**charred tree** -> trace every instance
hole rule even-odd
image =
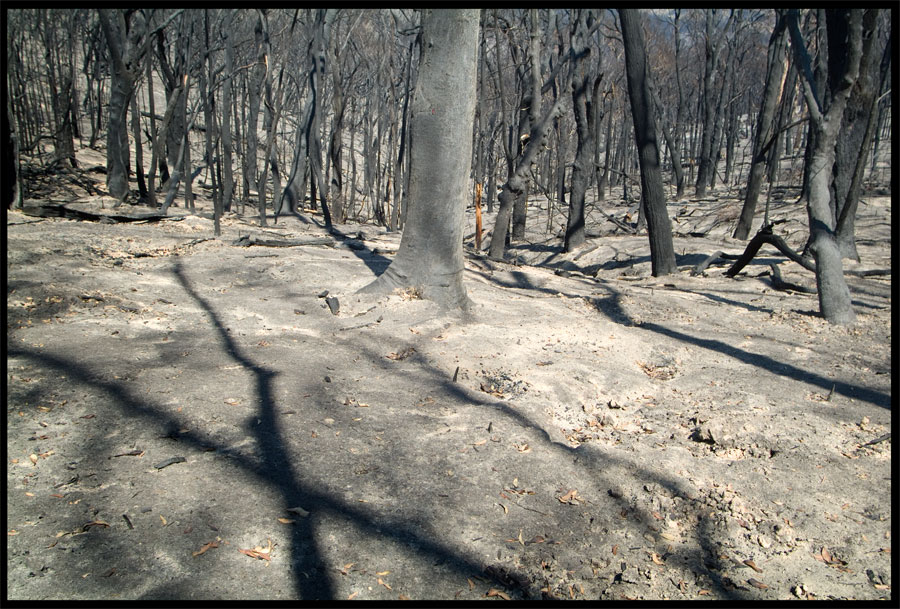
[[[650,77],[645,52],[639,11],[632,9],[618,9],[625,52],[626,73],[641,176],[642,216],[646,216],[650,245],[652,276],[666,275],[677,271],[669,216],[667,212],[654,125],[654,111],[649,81]]]
[[[477,9],[447,10],[424,9],[422,16],[422,41],[420,54],[418,82],[411,106],[410,199],[407,221],[396,257],[385,272],[360,292],[385,293],[397,288],[416,287],[423,296],[451,309],[467,309],[469,301],[462,279],[464,218],[472,156],[472,134],[476,96],[479,13]]]
[[[809,188],[807,207],[810,230],[809,248],[816,262],[816,278],[820,311],[824,318],[831,323],[851,323],[855,318],[849,290],[843,276],[841,251],[835,236],[835,224],[830,191],[837,139],[847,102],[858,77],[862,52],[863,11],[859,9],[825,9],[828,52],[828,91],[818,88],[812,72],[811,63],[799,26],[798,10],[792,8],[788,14],[788,24],[794,55],[801,68],[801,81],[810,119],[810,130],[816,134],[807,169]]]
[[[787,41],[785,15],[787,11],[778,9],[775,27],[769,41],[768,49],[766,81],[755,132],[750,171],[742,211],[733,235],[737,239],[748,239],[764,174],[769,148],[776,142],[775,112],[785,84],[787,51]]]

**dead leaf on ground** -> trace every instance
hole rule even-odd
[[[278,521],[283,524],[292,524],[296,522],[297,521],[286,518],[278,518]]]
[[[204,545],[197,551],[192,552],[192,557],[196,557],[205,553],[210,549],[219,547],[218,541],[214,541],[208,543]]]
[[[384,582],[381,578],[378,578],[377,581],[378,584],[383,586],[387,589],[392,591],[392,587],[388,584]]]
[[[556,498],[562,503],[566,503],[571,505],[575,505],[579,502],[584,503],[584,499],[577,496],[577,489],[572,489],[564,495]]]
[[[749,578],[747,581],[749,584],[759,589],[768,589],[769,587],[764,583],[757,580],[753,578]]]
[[[262,560],[270,561],[271,557],[270,555],[273,548],[275,547],[272,543],[270,539],[267,539],[267,547],[258,546],[251,550],[247,549],[239,549],[239,552],[248,556]]]
[[[347,600],[351,600],[355,598],[358,594],[358,592],[354,592],[349,595],[348,594]]]
[[[652,552],[651,554],[650,552],[650,557],[653,562],[658,565],[664,565],[664,562],[656,552]]]
[[[484,595],[487,597],[499,597],[505,600],[510,600],[509,595],[497,589],[492,588]]]
[[[758,573],[760,573],[764,571],[758,567],[754,562],[753,560],[749,559],[743,561],[743,564],[749,567]]]
[[[339,567],[339,572],[343,575],[348,575],[350,568],[356,563],[349,563],[340,568]]]
[[[237,399],[233,398],[228,398],[224,400],[224,403],[231,405],[237,405],[241,402]]]
[[[837,566],[839,567],[847,564],[847,562],[840,559],[834,556],[828,551],[827,547],[823,546],[820,555],[813,555],[816,559],[827,564],[831,566]]]
[[[302,517],[306,517],[309,516],[310,512],[300,507],[296,507],[292,508],[288,508],[286,511],[297,514],[298,515]]]

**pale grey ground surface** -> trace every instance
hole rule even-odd
[[[260,230],[250,218],[227,217],[222,239],[212,241],[212,220],[194,215],[153,225],[96,223],[8,214],[7,589],[8,599],[446,599],[509,598],[644,599],[891,599],[891,440],[862,446],[891,430],[891,277],[848,277],[859,321],[851,327],[832,327],[818,317],[815,296],[777,292],[760,273],[781,256],[767,249],[740,280],[724,279],[722,265],[691,278],[688,269],[715,249],[738,254],[745,244],[724,237],[739,209],[734,202],[685,202],[669,207],[677,233],[710,232],[707,238],[676,237],[680,274],[658,279],[650,278],[646,236],[602,236],[574,255],[558,254],[558,240],[513,248],[523,265],[497,264],[467,253],[466,283],[475,306],[469,320],[438,319],[431,303],[400,295],[364,303],[351,295],[385,267],[400,239],[371,227],[340,226],[356,240],[331,247],[239,247],[230,244],[240,235],[297,239],[323,236],[323,230],[292,218]],[[890,198],[872,199],[862,206],[858,231],[863,268],[890,267]],[[780,214],[800,218],[778,227],[793,245],[801,248],[805,211],[783,205]],[[785,280],[814,286],[813,275],[791,263],[781,264]],[[341,311],[333,316],[319,295],[326,289],[341,300]],[[238,551],[272,547],[267,561]],[[546,223],[546,213],[533,209],[533,224]],[[586,271],[562,277],[554,269]],[[186,461],[155,468],[174,456]]]

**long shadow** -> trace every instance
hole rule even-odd
[[[716,302],[743,309],[754,312],[771,313],[773,309],[766,307],[762,307],[742,302],[706,292],[687,290],[690,293],[697,294]]]
[[[375,252],[367,246],[363,240],[354,238],[332,226],[331,234],[342,241],[354,255],[364,262],[369,269],[377,276],[383,273],[389,265],[392,260],[381,254]]]
[[[272,383],[278,373],[258,365],[243,354],[226,330],[218,316],[209,303],[195,291],[185,274],[180,261],[176,258],[173,264],[173,272],[186,293],[200,305],[209,318],[227,354],[254,376],[258,401],[257,424],[250,424],[254,417],[249,417],[244,427],[247,433],[256,437],[263,463],[261,468],[257,467],[257,475],[262,474],[262,479],[281,491],[284,510],[299,505],[311,505],[311,498],[302,489],[300,477],[292,465],[275,410],[275,401],[272,390]],[[295,588],[300,598],[334,598],[334,590],[327,576],[300,579],[304,571],[324,570],[323,562],[316,544],[313,526],[314,518],[299,519],[291,529],[291,546],[294,550],[292,564]],[[309,552],[296,551],[305,544]]]
[[[467,268],[466,271],[472,273],[481,277],[488,282],[499,287],[524,290],[529,291],[534,291],[553,296],[560,294],[570,298],[580,297],[583,295],[563,292],[555,289],[538,286],[529,278],[527,274],[521,271],[504,271],[512,275],[512,281],[506,281],[496,276],[478,269]],[[584,281],[589,284],[592,288],[599,288],[603,286],[587,279]]]
[[[886,409],[891,409],[891,396],[875,390],[827,378],[819,375],[776,360],[767,356],[748,352],[717,340],[700,338],[674,330],[652,322],[643,322],[638,327],[729,356],[743,362],[791,379],[812,384],[829,391],[834,387],[834,391],[847,397],[868,402]]]
[[[875,390],[840,381],[836,381],[776,360],[764,355],[756,354],[737,348],[717,340],[695,337],[652,322],[643,322],[638,327],[730,356],[741,361],[798,381],[810,383],[829,391],[834,387],[835,392],[851,398],[865,401],[890,410],[890,396]],[[588,300],[595,308],[616,323],[624,323],[631,319],[621,308],[620,295],[614,292],[603,298],[593,297]],[[511,271],[514,281],[506,281],[479,271],[472,271],[494,284],[506,288],[533,290],[554,295],[559,291],[534,285],[525,273],[518,271]],[[767,309],[742,304],[738,302],[704,293],[699,293],[713,300],[725,302],[730,305],[738,305],[751,310],[766,312]]]
[[[519,409],[515,409],[504,401],[487,399],[481,394],[449,379],[446,372],[431,364],[425,358],[419,357],[423,367],[413,371],[399,372],[408,376],[417,375],[418,382],[422,383],[421,374],[427,377],[426,386],[439,387],[448,395],[453,397],[458,403],[489,408],[499,412],[523,427],[534,430],[542,435],[541,441],[555,453],[568,460],[574,457],[590,465],[594,472],[601,472],[608,468],[613,461],[623,464],[634,471],[634,477],[641,480],[655,480],[673,495],[692,502],[690,490],[680,481],[642,467],[633,461],[615,457],[591,444],[584,444],[574,447],[555,441],[542,425],[533,420]],[[708,516],[703,521],[695,536],[701,551],[697,555],[686,549],[671,551],[669,558],[676,557],[692,569],[701,568],[704,574],[708,576],[717,592],[729,599],[752,598],[748,595],[742,595],[732,582],[715,571],[724,571],[729,564],[719,557],[720,553],[713,540],[712,524]],[[647,510],[633,504],[626,496],[615,498],[610,495],[609,500],[617,502],[619,508],[635,514],[636,520],[646,525],[654,523],[655,519]],[[362,347],[381,368],[394,374],[398,374],[397,370],[376,354]],[[698,503],[695,508],[698,512],[703,509]],[[601,486],[599,479],[596,486]]]
[[[315,544],[314,530],[316,522],[328,514],[337,516],[359,528],[371,537],[390,537],[402,543],[413,543],[418,551],[463,576],[479,573],[497,587],[507,585],[500,577],[484,572],[480,562],[461,555],[454,549],[430,538],[425,538],[404,519],[381,516],[346,503],[305,484],[301,475],[292,465],[276,410],[272,387],[273,380],[279,373],[260,366],[244,355],[228,334],[214,310],[193,288],[176,259],[174,273],[186,292],[199,303],[209,317],[228,355],[254,375],[259,407],[258,414],[247,418],[246,432],[257,439],[263,458],[259,463],[240,453],[230,452],[232,462],[279,492],[285,509],[301,505],[310,512],[308,517],[297,520],[292,531],[292,572],[296,596],[300,599],[334,599],[335,592],[320,551]],[[8,344],[8,357],[23,357],[61,373],[77,382],[103,391],[129,415],[144,418],[149,424],[169,430],[180,430],[177,439],[199,451],[225,447],[202,431],[186,430],[187,425],[159,407],[134,394],[123,384],[105,380],[88,366],[45,352],[39,353]],[[317,571],[318,577],[309,576]]]

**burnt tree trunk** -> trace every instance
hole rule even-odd
[[[448,10],[424,9],[422,16],[422,39],[418,81],[411,107],[410,132],[410,200],[407,221],[396,257],[385,272],[361,291],[371,293],[385,293],[397,288],[416,287],[424,297],[451,309],[468,309],[469,301],[463,281],[463,236],[471,159],[472,139],[476,94],[479,13],[478,9]]]
[[[873,46],[877,28],[878,9],[866,9],[863,19],[863,47],[858,80],[852,91],[845,110],[840,131],[841,137],[837,138],[833,180],[833,189],[837,214],[836,236],[843,257],[859,261],[855,238],[855,218],[866,160],[874,131],[875,103],[880,89],[879,68]],[[881,73],[885,73],[890,60],[890,43],[881,63]]]
[[[798,11],[792,8],[788,15],[788,24],[795,58],[801,66],[803,92],[810,115],[810,130],[816,134],[807,169],[809,188],[807,207],[810,229],[809,248],[816,262],[816,278],[820,312],[830,323],[851,323],[855,318],[849,290],[843,276],[841,252],[835,236],[835,223],[830,190],[837,138],[848,99],[858,77],[862,50],[862,9],[825,9],[828,52],[828,77],[829,97],[824,96],[825,91],[816,87],[808,53],[798,24]]]
[[[626,73],[640,167],[643,208],[642,216],[646,216],[650,245],[652,275],[657,276],[666,275],[677,271],[669,216],[667,212],[654,125],[653,106],[650,92],[648,68],[641,29],[640,15],[636,9],[619,9],[625,53]]]
[[[572,176],[568,216],[563,250],[570,252],[585,242],[585,225],[584,210],[585,196],[594,167],[595,128],[594,124],[595,114],[592,108],[603,75],[593,76],[588,68],[590,50],[586,34],[593,21],[593,17],[589,11],[580,11],[573,27],[572,50],[579,58],[572,67],[576,75],[572,81],[572,94],[577,141]]]
[[[774,30],[769,40],[766,78],[762,102],[760,106],[753,146],[753,153],[744,202],[740,217],[732,236],[737,239],[748,239],[766,166],[768,148],[774,143],[775,133],[775,111],[783,90],[786,75],[787,41],[784,10],[777,10],[777,18]]]

